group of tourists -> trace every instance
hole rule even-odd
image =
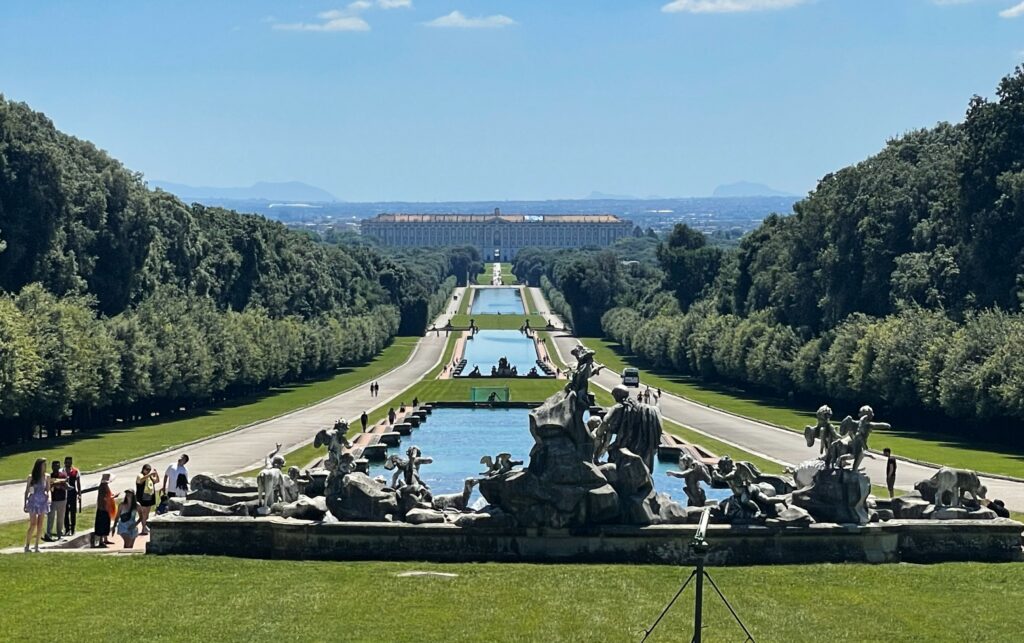
[[[188,492],[188,455],[182,454],[177,461],[166,469],[163,477],[149,464],[143,465],[133,488],[126,489],[119,496],[111,490],[115,475],[103,473],[97,487],[83,490],[80,471],[74,467],[72,456],[65,457],[63,469],[58,461],[52,461],[50,474],[46,472],[46,458],[37,458],[26,483],[24,498],[24,512],[29,515],[29,524],[24,548],[25,552],[39,552],[40,540],[54,542],[74,535],[77,527],[77,514],[82,512],[83,494],[95,490],[97,494],[95,517],[90,542],[90,546],[104,548],[114,544],[109,538],[115,534],[120,536],[126,549],[131,549],[139,535],[149,535],[149,519],[155,506],[158,514],[167,511],[168,498],[185,497]],[[45,535],[43,529],[44,517],[46,522]]]
[[[652,391],[648,385],[645,390],[637,393],[637,397],[636,398],[638,403],[651,404],[658,405],[662,394],[660,387]]]

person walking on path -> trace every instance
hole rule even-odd
[[[124,498],[117,510],[117,520],[116,531],[123,539],[125,549],[131,549],[139,534],[139,526],[141,521],[141,517],[135,494],[131,489],[124,492]]]
[[[110,487],[112,476],[108,474],[103,474],[97,492],[97,501],[93,532],[90,543],[93,548],[105,548],[113,543],[109,539],[112,529],[113,521],[117,513],[115,502]]]
[[[396,417],[396,413],[394,408],[390,406],[388,413],[388,419],[389,425],[393,425],[395,421]]]
[[[49,490],[49,480],[45,470],[46,458],[37,458],[30,475],[27,479],[24,497],[24,510],[29,516],[29,525],[27,530],[24,551],[27,553],[31,551],[39,552],[39,544],[43,529],[43,522],[44,516],[48,515],[50,509]],[[29,548],[33,537],[35,541],[34,550]]]
[[[375,386],[372,382],[369,386],[370,393],[371,397],[374,397]]]
[[[183,453],[174,465],[170,465],[165,472],[162,484],[162,493],[168,497],[176,497],[185,498],[188,492],[188,471],[186,466],[189,461],[189,456]]]
[[[67,482],[67,492],[65,522],[65,534],[69,535],[74,535],[77,525],[77,515],[82,511],[82,499],[81,476],[79,470],[73,466],[73,458],[67,455],[64,460],[64,472]]]
[[[885,448],[882,453],[886,458],[886,484],[890,499],[894,498],[894,489],[896,478],[897,463],[896,459],[892,454],[890,448]]]
[[[67,496],[66,476],[61,470],[59,461],[55,460],[51,463],[51,473],[49,477],[50,487],[50,509],[47,515],[46,533],[43,539],[47,541],[59,540],[64,534],[64,524]]]
[[[140,474],[136,479],[136,490],[133,496],[133,505],[137,505],[142,527],[141,534],[148,535],[148,520],[150,512],[156,504],[156,484],[160,482],[159,474],[153,470],[150,464],[144,464]]]
[[[367,428],[368,422],[368,416],[366,412],[367,411],[363,411],[360,417],[361,427],[362,425],[362,431],[365,432]]]

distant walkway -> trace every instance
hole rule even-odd
[[[189,474],[206,473],[221,475],[250,470],[262,464],[267,453],[279,442],[285,454],[308,444],[320,429],[332,427],[340,417],[356,425],[361,412],[377,409],[423,378],[441,360],[447,339],[444,335],[429,333],[419,341],[406,363],[375,379],[380,385],[379,396],[371,397],[369,389],[370,381],[312,406],[235,431],[223,434],[157,456],[138,459],[111,469],[85,475],[82,482],[83,488],[96,487],[103,472],[113,473],[116,477],[113,488],[117,492],[134,487],[134,481],[144,463],[149,463],[162,475],[168,466],[176,461],[180,452],[187,452],[190,457]],[[0,524],[27,519],[23,511],[23,484],[0,486]],[[435,323],[442,326],[456,313],[458,302],[453,298]],[[85,503],[94,504],[96,494],[86,494]],[[456,288],[454,295],[461,298],[464,288]],[[91,512],[87,511],[84,519],[91,525]]]
[[[802,434],[730,414],[663,391],[659,404],[663,416],[679,424],[751,453],[788,465],[794,465],[817,456],[817,448],[808,448]],[[988,497],[1002,499],[1007,507],[1015,511],[1024,511],[1024,484],[1000,479],[981,478],[988,490]],[[931,476],[937,469],[901,460],[898,465],[896,487],[912,491],[914,483]],[[569,334],[554,334],[554,347],[565,364],[572,366],[576,363],[569,351],[581,340]],[[879,455],[873,459],[869,456],[864,459],[864,468],[874,484],[885,486],[885,461]],[[621,374],[605,369],[591,381],[608,391],[621,382]],[[538,312],[546,316],[552,314],[539,288],[531,288]]]

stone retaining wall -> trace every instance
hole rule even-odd
[[[451,562],[492,561],[517,562],[634,563],[688,565],[694,562],[689,546],[695,525],[669,525],[645,527],[604,526],[586,530],[467,529],[448,524],[413,525],[402,523],[316,523],[278,518],[186,518],[170,514],[152,519],[148,553],[221,555],[251,558],[313,560],[405,560]],[[1022,561],[1022,523],[1000,519],[988,521],[893,521],[862,526],[819,524],[798,528],[711,525],[707,539],[710,545],[707,562],[712,565],[740,565],[863,562],[871,563],[969,561],[1000,562]]]

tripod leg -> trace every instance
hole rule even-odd
[[[709,574],[705,570],[704,575],[710,583],[743,631],[747,636],[746,640],[755,643],[755,640],[740,618],[727,599],[715,583]]]
[[[680,588],[675,595],[665,607],[659,616],[651,626],[650,628],[646,630],[641,642],[642,643],[648,639],[648,638],[673,605],[696,575],[698,571],[694,570]]]

